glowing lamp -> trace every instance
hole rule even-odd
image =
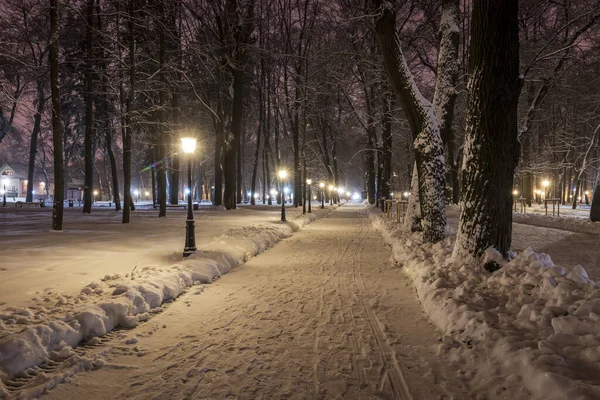
[[[182,149],[185,153],[190,154],[194,152],[196,145],[196,143],[197,139],[192,137],[182,137],[181,139],[182,145]]]
[[[311,179],[307,179],[306,182],[309,186],[310,185],[312,184],[312,180]]]
[[[322,190],[325,186],[325,183],[321,182],[320,181],[319,186]]]
[[[284,179],[287,178],[287,171],[285,170],[280,170],[278,173],[278,175],[280,179]]]
[[[548,180],[544,180],[542,183],[542,184],[544,187],[548,187],[549,186],[549,182]]]

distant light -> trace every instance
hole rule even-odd
[[[32,194],[35,194],[35,192],[36,191],[32,190]]]
[[[409,192],[405,192],[404,191],[403,196],[407,198],[408,196],[409,198],[410,193]]]
[[[145,193],[145,196],[149,196],[150,194],[147,190]]]
[[[190,194],[190,189],[188,188],[185,189],[185,194]]]
[[[320,182],[319,185],[319,186],[321,189],[324,188],[325,184],[324,182]]]
[[[255,193],[254,196],[255,199],[259,197],[259,194],[257,193]]]
[[[270,192],[272,196],[276,196],[278,192],[276,191],[278,190],[273,189],[272,188]]]
[[[586,196],[590,194],[589,193],[588,191],[585,191],[585,194]]]
[[[307,179],[306,182],[309,186],[310,185],[312,184],[312,180],[311,179]]]
[[[340,195],[344,195],[343,194],[345,191],[345,189],[341,187],[339,189],[338,187],[338,192]]]
[[[313,200],[317,200],[317,196],[313,196]]]
[[[334,187],[333,185],[329,185],[328,189],[330,190],[328,191],[331,191],[335,188]]]
[[[346,196],[350,196],[352,194],[350,192],[346,192]]]
[[[135,190],[134,193],[135,196],[138,196],[139,195],[139,191],[137,190]]]
[[[285,179],[287,176],[287,171],[285,170],[280,170],[278,173],[280,179]]]
[[[283,190],[285,194],[288,194],[289,192],[289,188],[287,187],[286,186]]]
[[[253,194],[249,191],[250,192],[247,192],[248,197],[251,197],[252,195]]]
[[[544,180],[542,183],[543,186],[545,187],[549,186],[549,182],[548,180]]]
[[[513,192],[513,196],[514,194],[515,196],[519,194],[520,193],[516,190],[514,190]]]
[[[352,195],[352,199],[355,200],[359,200],[360,198],[360,194],[356,192]]]
[[[94,190],[93,193],[94,195],[98,195],[98,191],[96,190]]]

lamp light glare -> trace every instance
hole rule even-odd
[[[278,173],[280,179],[285,179],[287,176],[287,171],[285,170],[280,170]]]
[[[306,182],[309,186],[310,185],[312,184],[312,180],[311,179],[307,179]]]
[[[182,137],[181,140],[182,144],[182,148],[184,152],[185,153],[190,154],[194,152],[196,145],[196,138],[190,137]]]

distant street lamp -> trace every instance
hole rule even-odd
[[[98,190],[94,190],[93,193],[93,197],[92,201],[93,199],[92,203],[95,203],[95,198],[98,194],[99,193]]]
[[[183,257],[187,257],[196,251],[195,236],[195,225],[192,208],[192,194],[190,189],[192,186],[192,158],[191,156],[194,152],[196,145],[196,138],[190,137],[181,137],[183,153],[188,154],[188,208],[186,223],[186,237]]]
[[[544,198],[548,196],[548,188],[549,184],[550,184],[548,180],[545,180],[542,183],[543,188],[544,186]]]
[[[514,196],[518,196],[519,192],[516,190],[514,190],[513,193]]]
[[[332,191],[334,190],[334,186],[333,185],[329,185],[328,189],[329,189],[330,205],[333,205]]]
[[[149,198],[150,193],[148,191],[144,191],[146,192],[144,193],[146,198],[146,202]]]
[[[308,186],[308,213],[311,213],[311,201],[312,203],[311,188],[312,181],[311,179],[307,179],[306,182]]]
[[[136,198],[135,202],[137,202],[135,203],[139,202],[139,194],[140,194],[139,190],[135,190],[134,193],[134,195]]]
[[[324,190],[325,184],[324,182],[320,182],[319,184],[321,199],[321,209],[325,208],[324,207]]]
[[[286,188],[284,190],[283,186],[284,180],[287,176],[287,171],[281,169],[278,173],[280,180],[280,187],[282,188],[281,193],[281,221],[286,221],[285,210],[285,203],[284,192]]]

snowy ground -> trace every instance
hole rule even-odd
[[[130,224],[121,224],[121,214],[107,208],[94,208],[92,214],[82,216],[82,208],[65,208],[64,232],[55,232],[50,230],[51,208],[18,208],[10,207],[0,208],[0,278],[2,285],[0,292],[0,305],[21,306],[31,304],[30,300],[49,290],[67,293],[77,292],[84,286],[107,275],[130,273],[137,265],[137,270],[150,265],[168,265],[178,259],[184,248],[186,210],[168,210],[166,218],[157,218],[158,211],[146,208],[133,212]],[[281,210],[276,206],[243,206],[233,212],[210,206],[201,205],[200,210],[195,212],[197,244],[207,243],[231,230],[253,225],[278,223]],[[288,219],[298,216],[299,210],[288,208]]]
[[[447,352],[461,342],[433,316],[440,330],[451,334],[442,339],[421,311],[409,280],[391,263],[390,254],[359,208],[345,206],[329,215],[315,207],[315,216],[326,217],[309,225],[264,254],[249,260],[311,221],[289,208],[287,225],[279,222],[279,207],[246,206],[231,212],[203,205],[196,214],[199,255],[181,262],[185,211],[169,211],[167,219],[157,219],[155,210],[136,211],[130,226],[120,225],[120,216],[112,211],[94,209],[93,215],[81,216],[81,209],[67,209],[64,233],[49,231],[49,209],[0,209],[0,218],[6,229],[0,232],[3,251],[0,256],[0,376],[6,381],[10,375],[10,390],[0,387],[0,398],[11,393],[35,395],[66,380],[50,392],[49,398],[108,398],[112,397],[155,398],[177,397],[218,398],[230,396],[241,398],[410,398],[407,392],[415,398],[504,398],[509,395],[492,367],[479,374],[468,367],[468,356]],[[599,226],[578,218],[548,218],[535,215],[515,216],[513,248],[520,251],[531,245],[535,250],[549,252],[556,264],[569,268],[582,263],[594,280],[600,276]],[[449,209],[449,224],[455,227],[459,213]],[[244,265],[210,285],[205,285],[245,261]],[[420,246],[399,247],[406,256]],[[596,355],[584,345],[588,360]],[[529,398],[521,392],[516,398]]]
[[[47,368],[43,378],[34,370],[28,384],[31,389],[42,387],[50,380],[68,380],[46,394],[45,399],[83,398],[90,399],[125,398],[143,399],[192,398],[206,399],[227,398],[252,399],[335,399],[398,399],[469,398],[462,383],[435,352],[440,337],[422,311],[409,282],[391,262],[389,251],[360,208],[347,205],[324,218],[316,221],[264,253],[252,259],[210,285],[197,285],[161,312],[133,330],[114,332],[70,355],[67,359]],[[69,376],[83,369],[92,371]]]

